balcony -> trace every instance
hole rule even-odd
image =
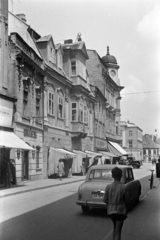
[[[71,136],[73,137],[77,137],[84,138],[86,137],[88,133],[87,131],[87,127],[84,123],[80,122],[72,122],[72,129]]]

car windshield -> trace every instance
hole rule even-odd
[[[108,170],[104,169],[94,169],[96,170],[91,170],[89,177],[89,180],[104,180],[111,181],[111,183],[114,179],[113,180],[111,170],[107,169]]]

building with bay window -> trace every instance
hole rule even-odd
[[[91,50],[87,49],[87,51],[89,58],[87,61],[87,69],[89,74],[91,85],[96,86],[99,90],[103,96],[103,98],[96,98],[95,111],[95,138],[100,137],[102,143],[102,139],[108,142],[103,146],[106,151],[110,150],[113,153],[111,143],[117,143],[113,145],[118,147],[119,149],[122,141],[120,133],[120,119],[121,115],[120,102],[121,98],[120,93],[124,87],[120,86],[120,81],[118,76],[118,72],[119,66],[115,57],[109,54],[109,47],[107,47],[107,54],[101,58],[95,50]],[[118,151],[114,152],[118,157],[124,155]],[[95,144],[95,149],[99,150],[98,149]],[[123,154],[124,152],[122,148]]]

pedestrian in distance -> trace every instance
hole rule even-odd
[[[125,185],[120,182],[120,181],[122,177],[122,171],[120,168],[116,167],[113,169],[112,170],[112,177],[114,180],[115,181],[111,184],[107,185],[105,191],[103,201],[104,202],[107,204],[107,212],[111,219],[113,223],[113,232],[112,237],[113,235],[113,240],[121,240],[121,233],[124,221],[127,217],[127,209],[125,203]]]
[[[156,177],[159,178],[159,183],[160,181],[160,156],[158,159],[158,163],[156,163]]]
[[[6,166],[4,176],[4,187],[8,187],[6,186],[10,187],[12,179],[12,176],[10,166],[10,159],[5,158]]]
[[[58,173],[60,180],[62,180],[62,176],[64,171],[64,164],[62,159],[60,157],[58,164],[57,169],[58,167]]]

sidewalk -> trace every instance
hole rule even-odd
[[[76,182],[80,182],[84,181],[86,176],[70,176],[72,177],[64,178],[60,181],[58,177],[58,179],[45,179],[34,181],[27,181],[23,182],[19,185],[14,185],[9,188],[1,188],[0,191],[0,198],[7,197],[12,195],[21,194],[25,192],[35,191],[37,190],[54,187],[61,185],[70,184]]]

